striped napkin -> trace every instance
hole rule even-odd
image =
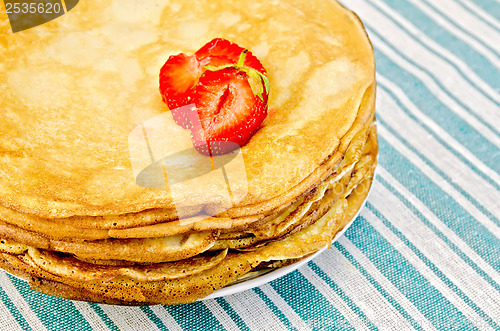
[[[365,330],[500,330],[500,3],[496,0],[345,0],[345,5],[358,13],[365,24],[374,46],[377,64],[378,96],[377,106],[380,149],[378,174],[369,199],[360,215],[344,236],[327,251],[300,269],[260,287],[233,295],[181,306],[122,307],[74,302],[51,297],[31,291],[26,283],[0,271],[0,330],[263,330],[330,330],[334,329]]]

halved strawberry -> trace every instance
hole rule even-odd
[[[182,53],[170,57],[163,66],[160,71],[160,92],[162,96],[162,100],[166,103],[171,111],[176,123],[184,128],[188,128],[191,126],[189,118],[192,114],[189,107],[178,108],[184,106],[190,103],[190,96],[194,87],[198,82],[199,78],[203,72],[202,66],[194,55],[189,56]]]
[[[208,155],[218,155],[226,153],[246,143],[251,136],[255,132],[267,115],[267,101],[269,89],[266,71],[259,60],[249,51],[225,39],[217,38],[211,41],[198,50],[194,55],[189,56],[182,53],[169,58],[160,71],[160,91],[164,102],[168,105],[177,124],[185,128],[191,129],[192,142],[201,154]]]
[[[202,154],[208,156],[225,154],[246,143],[259,127],[267,115],[267,91],[264,86],[264,82],[260,81],[263,93],[260,97],[255,92],[249,81],[251,75],[237,67],[230,67],[215,71],[207,70],[200,79],[194,93],[193,98],[199,118],[199,122],[191,128],[191,135],[194,147]]]

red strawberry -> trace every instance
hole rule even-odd
[[[169,107],[176,123],[184,128],[189,128],[191,124],[189,119],[192,113],[186,110],[191,109],[187,107],[177,108],[191,103],[190,98],[191,90],[197,83],[203,71],[200,64],[195,56],[188,56],[182,53],[170,57],[163,66],[160,71],[160,91],[163,100]]]
[[[259,74],[255,74],[256,70],[245,67],[235,66],[214,71],[207,70],[200,79],[194,93],[193,98],[199,118],[199,122],[191,128],[191,135],[194,146],[201,154],[209,156],[225,154],[246,143],[259,127],[267,115],[267,107],[268,91],[263,79]]]
[[[225,39],[217,38],[211,41],[198,50],[195,55],[200,62],[204,66],[208,65],[213,66],[221,66],[227,64],[236,64],[241,54],[245,49]],[[260,61],[248,50],[244,63],[245,66],[253,68],[264,74],[267,73],[266,72]]]
[[[171,110],[175,122],[184,128],[190,128],[193,143],[199,152],[205,155],[217,155],[226,153],[246,143],[251,136],[255,132],[267,115],[267,101],[269,88],[265,70],[261,63],[252,53],[225,39],[216,38],[205,45],[193,55],[189,56],[182,53],[169,58],[160,71],[160,90],[163,100]]]

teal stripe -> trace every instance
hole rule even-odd
[[[477,330],[477,328],[427,280],[417,270],[362,217],[359,217],[357,221],[346,231],[346,235],[351,242],[363,252],[363,253],[394,286],[413,303],[416,308],[439,330],[450,330],[450,326],[459,324],[469,330]]]
[[[457,65],[447,59],[432,48],[427,46],[414,36],[397,22],[388,15],[383,12],[383,11],[377,3],[372,0],[367,0],[370,4],[376,8],[378,8],[379,12],[399,28],[403,31],[407,32],[408,35],[418,44],[436,56],[440,58],[455,69],[460,75],[465,80],[477,90],[486,98],[493,103],[500,106],[500,103],[493,99],[487,94],[473,81],[465,74],[461,70]],[[396,51],[398,47],[391,47]]]
[[[389,123],[384,120],[379,116],[378,119],[379,123],[381,124],[404,145],[420,158],[422,161],[436,172],[443,178],[454,188],[470,202],[476,207],[486,216],[490,219],[496,224],[500,226],[500,221],[493,215],[482,205],[465,191],[458,185],[446,174],[438,167],[431,162],[426,156],[417,149],[411,145],[408,141],[401,136],[398,131],[392,128]]]
[[[415,215],[430,229],[442,240],[461,258],[476,272],[482,277],[493,287],[500,292],[500,285],[487,274],[487,273],[477,266],[477,264],[463,253],[462,250],[453,243],[433,224],[427,219],[425,217],[421,212],[416,209],[417,208],[399,192],[387,182],[382,178],[378,175],[377,180],[382,184],[404,204]]]
[[[330,302],[298,271],[295,271],[286,275],[271,282],[270,284],[273,288],[301,318],[311,328],[315,330],[354,330],[354,328]]]
[[[451,18],[440,11],[432,2],[433,1],[419,0],[426,3],[430,6],[430,7],[434,9],[435,13],[436,13],[453,26],[471,38],[476,40],[481,45],[486,48],[493,53],[497,55],[500,55],[497,51],[493,49],[487,44],[483,41],[475,36],[466,28],[464,28],[457,23],[456,22],[453,18]]]
[[[370,29],[370,24],[367,22],[366,26],[369,30],[369,35],[375,35],[382,41],[389,46],[392,50],[394,52],[404,59],[409,62],[416,67],[421,71],[427,74],[433,78],[435,84],[439,86],[444,92],[458,104],[463,108],[468,111],[469,114],[475,118],[485,126],[498,135],[500,132],[499,128],[489,123],[480,117],[469,107],[462,102],[449,92],[449,88],[443,85],[436,77],[436,73],[431,71],[410,59],[406,55],[399,51],[397,47],[393,47],[386,38],[382,36],[378,33],[372,29]],[[404,70],[403,68],[400,69]]]
[[[367,203],[367,207],[402,241],[409,248],[437,275],[446,285],[482,318],[493,328],[499,328],[495,321],[485,313],[471,300],[467,296],[463,291],[459,288],[442,272],[409,241],[400,231],[389,222],[385,216],[380,213],[373,205]]]
[[[44,294],[34,294],[25,281],[23,281],[13,276],[9,275],[11,280],[30,307],[44,325],[55,330],[60,330],[70,325],[75,329],[87,330],[91,328],[90,325],[70,301]],[[50,310],[46,308],[50,306]]]
[[[250,330],[246,324],[232,308],[227,302],[224,298],[219,297],[215,299],[217,303],[221,306],[232,319],[236,324],[242,331],[250,331]]]
[[[291,323],[291,322],[283,313],[266,295],[259,287],[253,289],[253,290],[266,304],[271,310],[281,321],[289,330],[298,330],[298,328]]]
[[[0,287],[0,298],[4,304],[11,313],[11,314],[23,330],[29,331],[31,328],[17,308],[5,292],[1,286]],[[1,270],[0,270],[0,272],[5,272]],[[7,274],[6,271],[5,274]]]
[[[472,163],[467,160],[461,153],[456,150],[443,139],[442,139],[424,122],[415,116],[413,114],[390,89],[386,87],[383,83],[379,82],[379,87],[392,97],[394,101],[406,115],[412,119],[417,123],[425,130],[430,134],[442,145],[469,167],[472,171],[478,175],[495,188],[500,191],[500,183],[493,180],[486,174],[479,169]],[[379,112],[377,118],[380,119],[382,114]],[[391,123],[391,121],[386,121],[386,123]]]
[[[402,316],[409,322],[411,326],[417,330],[423,330],[421,326],[422,321],[417,321],[411,317],[401,305],[388,293],[383,288],[360,264],[340,243],[336,242],[334,245],[349,261],[353,266],[357,268],[360,272],[388,301],[398,312]]]
[[[168,329],[163,323],[161,319],[153,312],[149,306],[144,306],[140,308],[148,317],[158,328],[160,330],[164,331],[168,331]]]
[[[398,153],[383,137],[379,137],[379,144],[380,150],[379,163],[398,181],[408,190],[426,205],[427,208],[439,218],[453,231],[460,237],[478,254],[494,268],[498,271],[500,267],[498,262],[500,258],[500,241],[480,223],[465,210],[451,197],[446,193],[436,184],[429,179],[416,167],[407,159]]]
[[[345,293],[328,275],[326,275],[324,271],[313,261],[308,264],[314,272],[329,285],[330,288],[336,292],[339,296],[351,309],[353,311],[358,315],[359,320],[363,321],[367,325],[370,330],[379,330],[373,323],[363,312]]]
[[[472,2],[474,2],[476,6],[477,6],[483,9],[484,11],[497,20],[500,21],[500,5],[497,1],[493,0],[476,0]]]
[[[500,88],[498,79],[500,72],[488,59],[473,49],[463,41],[448,32],[416,7],[407,1],[393,0],[384,0],[392,9],[397,11],[414,25],[418,27],[424,34],[446,48],[460,58],[486,82],[497,90]]]
[[[483,20],[477,13],[471,10],[465,5],[463,3],[461,0],[455,1],[457,4],[470,14],[474,16],[475,16],[475,18],[479,20]],[[500,29],[497,27],[485,21],[486,25],[487,23],[489,27],[497,31],[498,32],[500,32]],[[488,12],[485,12],[485,14],[489,14],[494,20],[496,18]],[[477,8],[478,7],[481,8],[477,3],[475,3]],[[500,8],[500,6],[495,6],[498,8]],[[476,0],[477,1],[472,1],[473,3],[478,1]],[[500,22],[497,18],[497,20],[500,24]]]
[[[167,310],[181,327],[186,330],[224,330],[224,328],[206,307],[202,302],[197,302],[189,304],[172,306],[164,306]]]
[[[500,154],[497,147],[483,137],[480,132],[471,127],[467,122],[459,117],[438,100],[424,84],[414,76],[397,65],[382,53],[378,52],[375,48],[375,53],[379,72],[401,88],[411,101],[425,114],[430,117],[440,126],[473,154],[480,159],[490,168],[499,173],[500,173]]]
[[[119,330],[117,326],[114,323],[107,315],[98,304],[92,303],[89,304],[91,307],[96,313],[103,321],[110,330],[114,330],[118,331]]]

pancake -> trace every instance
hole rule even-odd
[[[102,259],[107,260],[111,259],[132,261],[137,262],[156,263],[179,260],[191,257],[203,252],[212,247],[215,243],[218,236],[218,232],[202,232],[158,238],[139,238],[119,240],[114,240],[110,239],[91,241],[73,240],[64,240],[43,236],[36,233],[20,229],[4,223],[0,222],[0,233],[2,238],[8,239],[38,248],[46,249],[61,252],[70,252],[86,259]]]
[[[179,220],[162,222],[151,225],[141,226],[122,229],[110,229],[110,230],[85,227],[83,228],[75,226],[76,224],[64,219],[55,220],[46,219],[26,214],[21,214],[4,207],[0,207],[0,219],[4,222],[14,225],[23,229],[53,238],[69,238],[90,240],[94,240],[112,238],[140,238],[163,237],[193,232],[230,229],[245,228],[251,225],[254,227],[262,224],[269,220],[269,216],[273,216],[271,219],[275,218],[282,214],[284,208],[280,208],[271,215],[252,215],[240,218],[196,216],[190,218]],[[353,167],[358,160],[366,138],[366,128],[357,133],[358,138],[354,138],[341,163],[332,175],[322,181],[323,183],[327,181],[334,182],[348,167]],[[143,214],[139,213],[134,215],[141,219]],[[304,196],[309,193],[305,192]]]
[[[375,121],[375,70],[372,46],[357,16],[334,1],[307,3],[299,1],[200,1],[194,6],[185,0],[144,2],[138,0],[84,1],[67,14],[42,26],[12,34],[0,12],[0,90],[2,110],[0,131],[0,267],[28,281],[34,290],[69,299],[123,305],[173,304],[193,302],[225,286],[251,277],[258,269],[282,267],[302,259],[331,244],[333,237],[353,218],[368,194],[377,162],[378,148]],[[177,125],[158,92],[158,73],[168,56],[182,52],[190,54],[214,38],[226,38],[252,51],[266,68],[271,87],[268,116],[247,144],[226,155],[207,158],[195,153],[188,131]],[[212,162],[206,173],[195,167],[207,165]],[[160,177],[146,177],[160,169]]]
[[[73,254],[85,259],[122,260],[149,263],[171,261],[188,257],[202,252],[207,249],[218,250],[228,248],[241,248],[284,236],[295,228],[303,227],[313,222],[322,215],[321,209],[329,208],[338,198],[347,196],[350,192],[351,188],[359,183],[372,165],[376,161],[377,147],[376,142],[375,127],[371,124],[356,136],[336,171],[313,190],[305,194],[286,210],[264,222],[259,222],[245,226],[243,236],[251,234],[251,237],[226,240],[218,240],[218,232],[190,232],[183,235],[172,235],[161,231],[160,224],[146,228],[132,229],[126,232],[132,238],[120,239],[90,240],[83,240],[60,238],[49,233],[39,233],[22,229],[16,229],[10,225],[0,223],[0,235],[35,247]],[[164,224],[172,228],[185,220]],[[354,181],[351,177],[354,172],[358,176]],[[61,231],[65,231],[68,227],[61,227]],[[232,231],[242,230],[237,228]]]
[[[0,224],[0,234],[5,237],[29,244],[39,248],[74,254],[83,259],[119,260],[149,263],[157,263],[177,260],[198,254],[208,249],[217,250],[228,248],[242,248],[255,245],[260,242],[278,238],[283,238],[294,229],[296,231],[316,221],[338,198],[347,196],[353,187],[363,180],[367,174],[371,174],[371,168],[375,161],[377,148],[375,130],[373,124],[368,132],[360,132],[360,138],[353,140],[355,141],[338,169],[339,174],[332,175],[330,179],[323,182],[316,189],[283,213],[264,224],[247,227],[243,234],[244,238],[224,240],[218,240],[217,233],[207,232],[197,232],[184,235],[135,239],[85,241],[81,240],[67,240],[51,236],[44,236],[28,231],[17,230],[11,226]],[[368,135],[368,143],[363,143]],[[357,174],[353,181],[353,173]]]
[[[230,271],[234,270],[236,275],[240,277],[253,270],[262,268],[268,261],[270,266],[290,263],[290,261],[300,259],[328,245],[335,234],[342,229],[358,210],[369,189],[374,169],[373,162],[369,161],[364,162],[362,157],[356,168],[349,174],[351,179],[345,186],[351,190],[344,193],[344,197],[337,199],[331,208],[321,215],[318,221],[284,238],[246,252],[233,252],[226,255],[227,251],[220,251],[211,256],[200,256],[186,260],[169,263],[146,265],[100,265],[79,260],[67,255],[61,256],[48,251],[40,250],[7,240],[0,241],[3,262],[15,275],[30,275],[32,287],[43,292],[74,299],[73,294],[79,293],[83,295],[82,299],[99,302],[140,305],[147,304],[169,304],[187,302],[195,300],[197,295],[215,290],[235,279]],[[377,145],[375,129],[371,128],[364,156],[376,155]],[[357,178],[357,183],[352,183],[352,178]],[[190,270],[185,276],[186,268]],[[319,207],[314,210],[323,209]]]
[[[262,214],[245,216],[234,218],[224,213],[218,217],[196,216],[176,221],[176,212],[155,209],[121,215],[115,215],[88,217],[79,216],[55,219],[47,219],[27,214],[18,213],[10,209],[0,206],[0,220],[18,226],[23,229],[51,236],[92,240],[111,238],[140,238],[152,237],[151,233],[164,236],[180,234],[192,231],[204,231],[233,228],[238,226],[244,227],[258,220],[265,221],[266,215]],[[319,182],[325,180],[327,175],[337,169],[331,169],[339,159],[342,154],[338,151],[331,159],[320,167],[321,170],[329,169],[319,176],[312,174],[302,183],[286,194],[289,199],[295,197],[295,193],[305,188],[310,190],[311,180]],[[373,115],[374,103],[374,84],[367,91],[358,112],[358,118],[350,130],[355,134],[362,124],[366,126],[365,122],[367,117]],[[294,201],[286,201],[282,206],[270,212],[276,215]]]
[[[127,136],[135,126],[167,110],[159,98],[157,78],[160,66],[169,55],[181,52],[191,53],[214,37],[226,38],[246,47],[257,55],[267,69],[272,90],[269,102],[270,114],[261,128],[242,149],[248,181],[248,193],[233,209],[252,215],[271,210],[284,203],[282,196],[300,183],[334,154],[354,122],[364,94],[374,80],[374,64],[373,53],[363,28],[356,16],[335,2],[305,3],[301,1],[274,2],[262,1],[201,1],[195,6],[186,1],[171,3],[159,1],[153,6],[139,5],[140,1],[122,0],[112,2],[84,1],[69,13],[45,25],[15,34],[0,33],[0,44],[4,50],[0,63],[0,90],[3,112],[0,128],[0,177],[0,205],[18,212],[49,218],[83,215],[92,216],[124,214],[154,208],[175,208],[169,189],[147,189],[136,184],[130,161]],[[203,201],[203,208],[213,208],[218,202],[206,199],[206,192],[194,188],[182,197],[185,206],[199,206]],[[176,138],[188,134],[170,122],[171,144],[176,145]]]
[[[119,276],[127,276],[132,279],[143,281],[157,281],[169,279],[176,279],[189,276],[211,268],[220,263],[227,256],[227,250],[218,251],[214,253],[208,253],[180,261],[172,262],[159,263],[148,265],[127,264],[117,265],[100,265],[79,260],[68,255],[60,254],[45,250],[41,250],[18,243],[13,243],[4,239],[0,246],[0,252],[14,253],[19,255],[25,253],[27,257],[36,265],[47,272],[51,272],[62,277],[69,277],[75,280],[83,281],[98,280],[107,281],[115,278]]]
[[[282,260],[299,259],[329,245],[334,235],[344,227],[352,218],[361,206],[369,190],[371,183],[371,178],[367,178],[345,199],[339,199],[331,209],[317,222],[283,240],[274,242],[254,251],[248,252],[230,253],[216,266],[187,277],[157,281],[144,281],[125,276],[119,276],[109,280],[93,280],[81,281],[80,277],[63,277],[60,265],[42,268],[30,258],[28,253],[21,254],[1,253],[1,263],[10,271],[18,276],[28,278],[32,287],[37,290],[49,294],[67,298],[97,302],[128,305],[169,304],[180,304],[194,301],[228,284],[256,268],[263,262]],[[77,264],[72,264],[73,271],[79,273]],[[86,271],[91,265],[87,265],[82,268]]]
[[[334,177],[329,181],[325,181],[318,187],[303,201],[298,206],[294,206],[283,218],[279,217],[268,223],[250,227],[241,233],[232,234],[236,238],[223,239],[219,238],[211,249],[216,250],[227,248],[244,250],[254,249],[265,244],[270,241],[280,240],[312,224],[325,214],[339,198],[346,198],[358,184],[367,178],[372,176],[376,163],[376,156],[378,147],[376,141],[375,130],[372,126],[371,134],[371,138],[365,146],[365,152],[360,162],[357,162],[353,168],[348,167],[348,172],[337,182]]]

